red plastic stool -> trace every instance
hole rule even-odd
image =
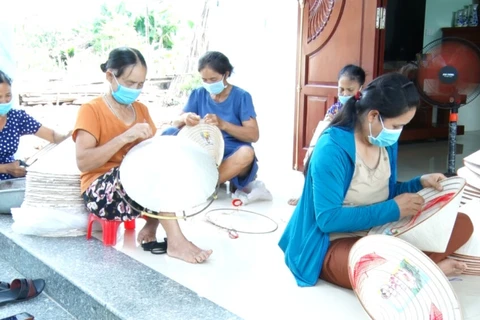
[[[118,226],[123,223],[126,230],[131,230],[135,229],[135,220],[126,221],[108,220],[100,218],[93,214],[89,214],[87,229],[87,239],[91,239],[92,227],[94,221],[98,221],[101,224],[103,232],[103,244],[106,246],[112,246],[116,245],[117,234]]]

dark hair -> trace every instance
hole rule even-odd
[[[377,110],[384,119],[393,118],[397,117],[418,106],[420,102],[419,94],[414,84],[405,76],[398,73],[387,73],[373,80],[362,92],[360,99],[353,97],[348,100],[340,111],[334,118],[329,126],[336,126],[354,129],[358,122],[358,120],[371,110]]]
[[[415,85],[405,76],[399,73],[393,72],[381,76],[373,80],[362,92],[359,99],[355,97],[350,98],[331,122],[328,127],[341,127],[353,130],[356,126],[361,118],[371,110],[377,110],[382,118],[386,119],[401,116],[413,108],[417,108],[420,102],[419,94]],[[304,169],[304,174],[306,177],[311,156],[307,160]]]
[[[343,76],[347,77],[351,80],[356,82],[360,84],[360,86],[364,85],[366,77],[365,71],[360,67],[352,64],[349,64],[342,68],[339,73],[338,78],[339,79]]]
[[[230,77],[233,71],[233,67],[228,59],[223,53],[215,51],[209,51],[204,54],[199,60],[198,67],[199,72],[206,67],[208,67],[220,74],[224,75],[228,72],[229,73],[228,77]]]
[[[398,73],[399,73],[405,76],[411,81],[415,81],[418,71],[418,67],[416,63],[414,62],[410,62],[399,69]]]
[[[5,83],[9,85],[10,86],[12,85],[12,81],[10,77],[7,74],[0,70],[0,83]]]
[[[146,68],[147,67],[146,62],[143,56],[139,50],[133,48],[125,47],[121,47],[115,49],[111,51],[109,55],[108,60],[100,65],[101,70],[105,73],[108,69],[112,69],[116,70],[115,75],[116,77],[120,77],[127,68],[138,63],[139,63]]]

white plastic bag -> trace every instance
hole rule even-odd
[[[12,227],[13,231],[22,234],[49,237],[71,237],[85,235],[88,221],[88,215],[85,207],[64,208],[34,207],[36,208],[22,206],[21,208],[12,208],[12,216],[14,220]]]

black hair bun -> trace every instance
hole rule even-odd
[[[100,67],[102,71],[102,72],[106,72],[107,70],[107,63],[102,63],[100,66]]]

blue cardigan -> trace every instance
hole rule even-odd
[[[350,207],[343,207],[343,203],[354,173],[356,151],[353,131],[347,128],[331,127],[324,132],[319,139],[312,154],[302,194],[289,222],[279,242],[279,246],[285,252],[285,262],[293,274],[299,286],[314,286],[319,278],[325,256],[330,244],[329,237],[330,233],[359,231],[399,220],[400,216],[400,210],[393,198],[398,195],[407,192],[417,192],[422,189],[419,177],[404,183],[397,183],[397,171],[396,167],[398,144],[386,148],[389,155],[391,174],[389,181],[389,197],[387,201],[366,206]]]

